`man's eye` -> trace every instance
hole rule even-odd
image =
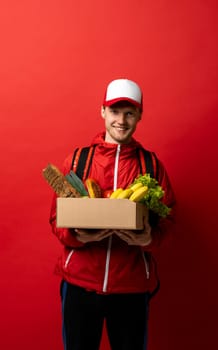
[[[118,114],[119,113],[118,110],[114,109],[111,110],[113,114]]]

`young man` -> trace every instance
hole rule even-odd
[[[57,273],[62,277],[61,290],[63,317],[63,335],[65,350],[95,350],[99,349],[104,320],[106,325],[108,336],[112,350],[146,350],[147,328],[147,320],[149,300],[157,284],[156,268],[152,254],[152,249],[158,245],[164,234],[169,219],[159,220],[154,227],[150,222],[144,222],[144,229],[140,231],[122,230],[107,230],[61,229],[56,227],[56,198],[54,198],[50,219],[53,232],[64,246],[64,252],[57,265]],[[95,137],[92,144],[96,145],[88,176],[96,180],[103,191],[114,190],[119,187],[127,188],[141,172],[138,151],[144,148],[132,137],[141,118],[143,109],[141,88],[136,83],[127,79],[118,79],[111,82],[107,87],[102,107],[101,114],[105,121],[105,131]],[[174,206],[174,195],[164,166],[156,157],[156,176],[164,191],[164,203],[170,207]],[[72,168],[72,153],[64,162],[64,173],[68,173]]]

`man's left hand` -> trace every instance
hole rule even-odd
[[[151,226],[147,223],[145,223],[143,231],[138,231],[126,230],[120,229],[122,230],[117,230],[114,232],[115,234],[129,245],[132,245],[145,246],[151,243],[152,239],[151,232]]]

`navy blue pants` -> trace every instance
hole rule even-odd
[[[88,291],[82,288],[70,284],[64,281],[61,285],[61,292],[63,319],[63,337],[65,350],[99,350],[104,322],[105,321],[108,337],[112,350],[146,350],[147,336],[147,323],[148,317],[149,293],[117,294],[103,295]]]

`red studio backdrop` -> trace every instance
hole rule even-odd
[[[0,255],[1,276],[0,281],[0,349],[62,350],[61,311],[59,292],[59,278],[54,275],[54,267],[61,250],[60,244],[52,234],[48,222],[52,191],[42,177],[42,169],[50,162],[60,167],[65,157],[78,145],[86,145],[105,127],[99,113],[105,87],[110,80],[121,77],[125,77],[138,81],[144,92],[144,114],[135,136],[146,147],[155,151],[164,163],[168,171],[177,196],[178,208],[177,222],[171,239],[163,245],[157,254],[161,283],[160,293],[151,301],[149,331],[149,350],[217,349],[218,284],[217,279],[218,268],[217,245],[218,241],[217,208],[217,129],[218,123],[217,58],[217,2],[210,0],[177,1],[169,0],[146,1],[118,0],[102,1],[98,0],[77,2],[67,0],[21,1],[9,0],[0,4],[0,80],[1,208],[0,230],[1,234]],[[100,350],[110,350],[105,331]]]

